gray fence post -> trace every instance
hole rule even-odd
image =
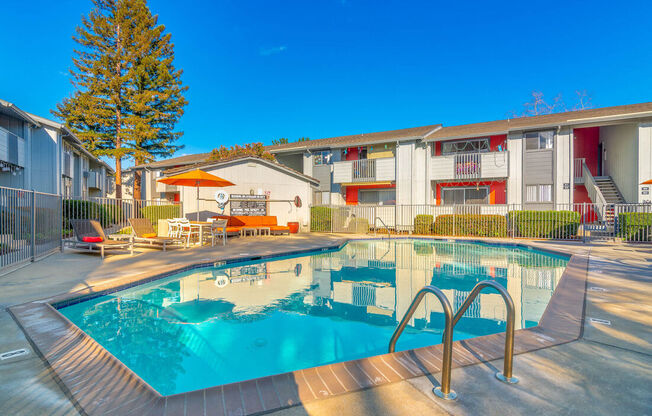
[[[36,230],[36,206],[35,191],[33,188],[31,192],[32,193],[31,198],[31,261],[34,262],[36,255],[36,246],[35,242]]]

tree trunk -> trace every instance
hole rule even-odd
[[[120,126],[121,128],[121,86],[118,86],[116,108],[116,145],[115,147],[117,151],[116,156],[116,199],[122,199],[122,178],[121,159],[122,157],[119,151],[121,147]],[[120,33],[120,25],[118,24],[116,28],[116,54],[117,58],[116,69],[116,76],[121,77],[121,71],[120,54],[121,50]]]
[[[133,197],[135,200],[139,200],[143,199],[141,194],[142,172],[139,170],[134,169],[134,174]],[[135,160],[135,165],[137,166],[141,164],[140,160]]]

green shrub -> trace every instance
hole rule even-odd
[[[70,223],[70,219],[89,219],[99,221],[103,227],[107,227],[113,223],[113,219],[111,213],[102,205],[92,201],[69,199],[63,199],[63,229],[72,229]]]
[[[618,216],[618,236],[628,241],[652,241],[652,213],[620,213]]]
[[[154,205],[141,208],[140,211],[141,216],[150,220],[151,223],[156,227],[159,219],[179,218],[181,215],[181,205],[170,204],[168,205]]]
[[[414,220],[414,234],[432,234],[433,230],[433,215],[417,215]]]
[[[466,236],[489,237],[503,237],[507,236],[507,222],[505,217],[501,215],[462,214],[461,214],[450,214],[446,215],[438,215],[434,223],[433,231],[435,235],[451,235]]]
[[[578,229],[581,221],[581,216],[579,212],[569,211],[534,211],[511,211],[508,215],[511,227],[513,228],[515,237],[538,238],[569,238],[577,236]]]
[[[332,211],[330,207],[315,206],[310,208],[311,218],[310,227],[313,232],[331,232]]]

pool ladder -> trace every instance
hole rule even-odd
[[[389,352],[393,354],[398,339],[426,294],[430,293],[436,296],[442,305],[445,317],[443,340],[443,352],[441,385],[432,390],[436,396],[446,400],[453,400],[457,399],[457,393],[450,388],[452,353],[453,331],[455,326],[478,295],[485,288],[494,288],[500,294],[504,301],[507,309],[504,366],[502,374],[498,371],[495,375],[498,380],[510,384],[515,384],[519,380],[512,375],[515,313],[513,300],[505,288],[501,285],[491,280],[485,280],[476,284],[457,312],[453,316],[451,306],[446,296],[439,288],[429,285],[424,287],[417,293],[405,314],[391,337],[389,345]]]
[[[389,228],[380,217],[375,217],[374,222],[374,235],[378,234],[377,233],[377,229],[376,224],[378,220],[380,221],[383,226],[383,227],[387,232],[388,239],[391,239],[391,233]]]

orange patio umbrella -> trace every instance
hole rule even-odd
[[[197,220],[199,220],[199,187],[221,187],[234,186],[235,184],[229,181],[203,171],[199,169],[196,169],[191,171],[163,178],[162,178],[157,181],[168,185],[185,186],[192,186],[197,188]]]
[[[647,180],[641,183],[641,185],[652,184],[652,179],[648,179],[650,180]]]

